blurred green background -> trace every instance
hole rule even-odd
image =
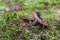
[[[43,40],[40,38],[42,37],[46,40],[60,40],[60,0],[0,0],[0,40],[41,40],[39,39]],[[21,22],[21,21],[20,17],[24,15],[26,15],[24,16],[29,19],[32,17],[29,16],[31,13],[32,15],[35,10],[39,10],[40,13],[45,17],[48,22],[53,24],[53,26],[48,29],[38,30],[38,26],[32,26],[29,32],[29,29],[28,31],[26,27],[24,27],[20,26]],[[35,32],[39,32],[39,36],[35,34],[34,36],[33,30]],[[50,36],[50,38],[46,33],[42,30],[46,30],[47,32]]]

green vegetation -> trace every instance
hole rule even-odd
[[[49,40],[59,40],[60,38],[59,39],[60,35],[60,31],[59,33],[60,29],[60,18],[59,20],[60,16],[59,17],[60,14],[57,13],[56,10],[59,9],[60,9],[60,0],[53,0],[55,1],[49,0],[51,1],[47,0],[43,1],[44,0],[39,1],[41,0],[0,0],[0,39],[5,40],[21,40],[19,39],[24,40],[28,40],[32,39],[33,40],[38,40],[42,38],[40,37],[44,37],[44,39]],[[37,29],[41,26],[37,25],[39,26],[33,26],[29,28],[30,27],[22,27],[21,24],[21,17],[24,16],[28,19],[32,18],[29,16],[35,12],[35,10],[39,10],[39,12],[47,19],[45,20],[52,24],[54,25],[52,27],[48,27],[47,29],[40,30],[41,28],[39,30]],[[15,6],[16,8],[18,7],[19,5],[20,8],[21,9],[17,11],[19,12],[15,12]],[[18,5],[18,6],[16,7],[16,5]],[[8,8],[10,9],[7,9]],[[7,11],[6,12],[6,10],[7,10]],[[29,29],[29,30],[28,31],[28,29]],[[46,32],[45,33],[45,31],[46,31]],[[35,32],[35,33],[34,34],[34,32]],[[37,36],[37,34],[38,34],[38,35]],[[60,11],[60,10],[59,10],[59,11]]]

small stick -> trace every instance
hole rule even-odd
[[[45,30],[43,31],[48,35],[46,36],[53,37],[51,36],[50,36],[48,32]]]
[[[37,19],[33,21],[35,22],[32,23],[32,25],[35,25],[37,23]]]

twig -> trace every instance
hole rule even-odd
[[[50,36],[48,32],[45,30],[43,31],[48,35],[46,36],[53,37],[51,36]]]

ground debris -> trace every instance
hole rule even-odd
[[[47,27],[51,26],[50,23],[46,22],[48,21],[44,18],[44,15],[43,17],[37,9],[32,15],[32,18],[34,18],[30,20],[26,18],[25,17],[25,16],[22,17],[21,20],[22,18],[22,23],[25,23],[21,25],[28,26],[33,26],[40,25],[41,26],[42,24],[43,27]]]

